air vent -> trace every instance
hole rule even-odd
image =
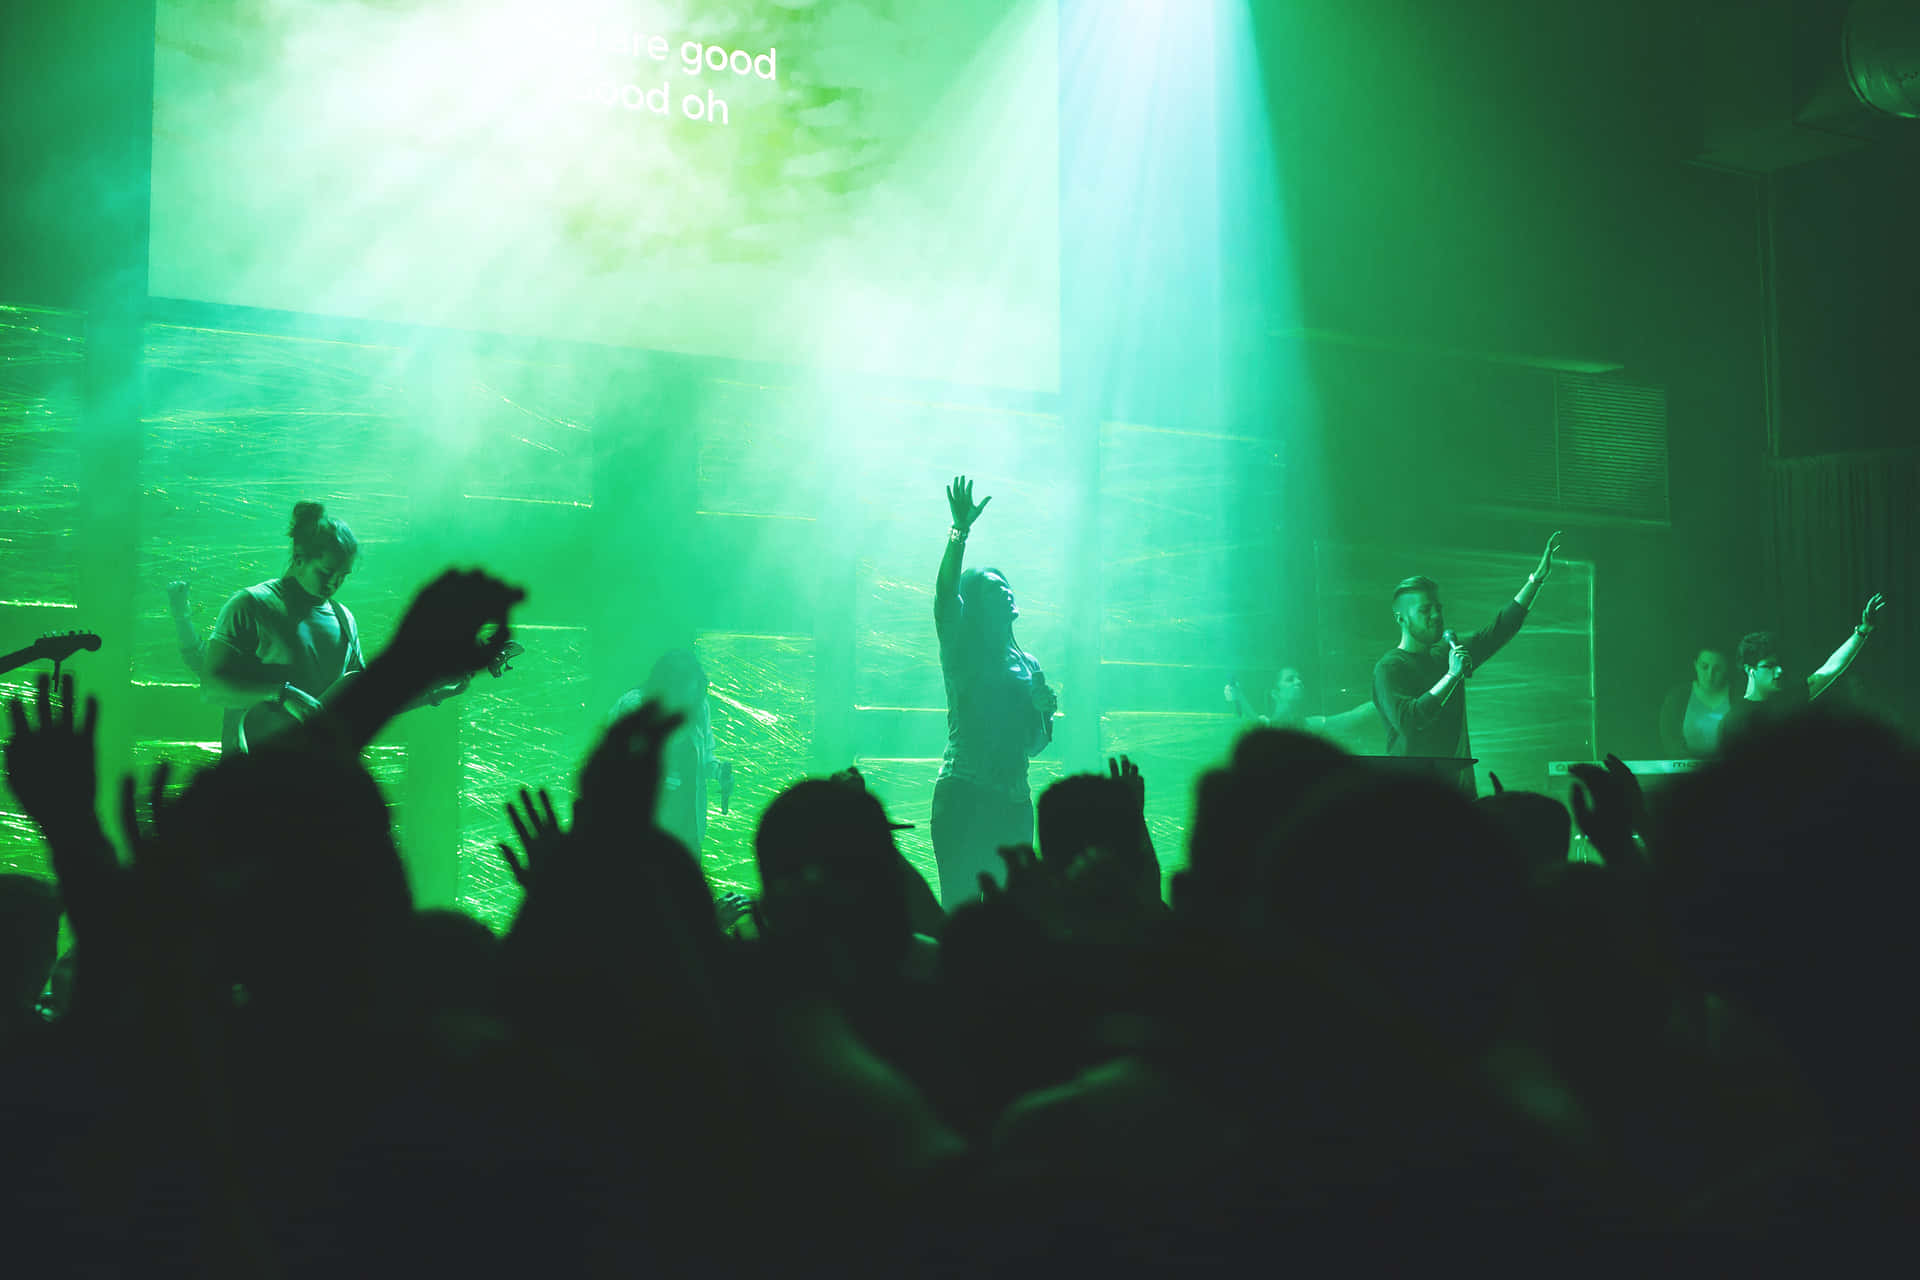
[[[1558,504],[1562,510],[1666,524],[1670,519],[1666,390],[1625,382],[1613,376],[1559,374],[1555,386],[1555,431],[1558,460]]]

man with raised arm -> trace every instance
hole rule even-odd
[[[1391,610],[1402,635],[1399,644],[1380,659],[1374,670],[1374,704],[1387,729],[1387,755],[1460,759],[1472,757],[1465,685],[1474,670],[1492,658],[1521,629],[1540,588],[1552,571],[1562,535],[1555,531],[1526,583],[1485,628],[1462,639],[1447,629],[1437,583],[1425,576],[1409,577],[1394,587]],[[1457,770],[1457,782],[1470,794],[1476,790],[1470,766]]]
[[[1886,606],[1885,596],[1875,593],[1863,607],[1858,625],[1820,668],[1801,681],[1787,679],[1774,634],[1763,630],[1747,634],[1740,643],[1737,656],[1746,677],[1743,695],[1731,698],[1720,728],[1720,743],[1723,747],[1739,738],[1757,723],[1780,718],[1821,696],[1847,670],[1874,630],[1876,615]]]

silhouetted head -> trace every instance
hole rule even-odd
[[[1780,657],[1777,639],[1772,632],[1758,631],[1744,636],[1738,648],[1738,659],[1747,678],[1747,695],[1756,700],[1767,700],[1781,691],[1784,665]]]
[[[862,968],[873,965],[884,971],[898,965],[912,936],[905,869],[884,810],[875,797],[840,780],[806,779],[784,790],[764,811],[755,834],[755,854],[762,886],[762,908],[769,937],[791,941],[834,941],[846,945]]]
[[[1537,871],[1566,863],[1572,831],[1572,818],[1566,806],[1552,797],[1534,792],[1507,791],[1499,794],[1482,797],[1477,801],[1478,807],[1505,831],[1529,866]]]
[[[540,871],[502,945],[502,999],[512,1017],[538,1035],[597,1044],[618,1056],[673,1043],[679,1035],[708,1036],[716,1014],[714,980],[723,945],[709,888],[696,860],[684,843],[654,825],[619,831],[578,824],[568,836],[569,846]]]
[[[1828,1107],[1850,1111],[1849,1125],[1863,1132],[1891,1124],[1895,1107],[1912,1124],[1911,1078],[1919,1063],[1905,1014],[1920,967],[1920,934],[1911,923],[1913,903],[1920,898],[1920,866],[1913,857],[1914,803],[1920,792],[1920,749],[1891,727],[1861,715],[1812,706],[1774,722],[1761,721],[1705,768],[1679,778],[1654,796],[1658,853],[1676,912],[1675,935],[1708,985],[1776,1025],[1825,1093]]]
[[[902,853],[900,861],[909,907],[909,915],[913,932],[938,939],[944,931],[946,915],[925,876]],[[870,795],[864,776],[856,765],[832,774],[829,780]],[[914,829],[915,824],[896,821],[889,816],[888,828],[895,832]]]
[[[483,1015],[497,1011],[499,1000],[500,941],[484,923],[460,910],[431,909],[415,913],[408,922],[401,963],[407,971],[397,979],[414,988],[422,1011]]]
[[[61,905],[57,887],[50,881],[21,874],[0,874],[0,1008],[7,1013],[21,1013],[31,1009],[45,988],[56,959]]]
[[[1129,786],[1111,775],[1089,773],[1064,776],[1044,789],[1036,806],[1036,828],[1041,858],[1067,866],[1094,849],[1120,859],[1132,869],[1141,890],[1159,894],[1159,868],[1143,838],[1142,821]]]
[[[324,505],[313,502],[300,502],[295,505],[288,533],[292,543],[292,558],[288,572],[304,591],[324,599],[332,597],[353,570],[357,557],[357,539],[345,523],[324,514]]]
[[[293,749],[230,755],[198,774],[165,816],[164,837],[192,849],[205,875],[216,950],[226,980],[244,984],[258,998],[270,1001],[285,991],[300,1000],[355,1001],[393,960],[411,910],[410,894],[383,798],[370,775],[357,761]]]
[[[1527,982],[1536,1003],[1535,1016],[1554,1050],[1584,1061],[1638,1052],[1659,1041],[1672,1008],[1675,978],[1662,924],[1644,882],[1604,866],[1564,861],[1536,872],[1530,891],[1531,946]]]
[[[984,643],[1004,642],[1013,620],[1019,616],[1014,593],[1004,574],[995,567],[964,570],[959,580],[959,592],[963,605],[963,623],[968,632]]]
[[[1257,896],[1261,919],[1277,941],[1297,932],[1313,938],[1398,1000],[1404,1013],[1465,1052],[1482,1049],[1502,1021],[1514,996],[1526,943],[1527,876],[1523,860],[1497,825],[1456,788],[1435,778],[1354,768],[1331,780],[1306,800],[1262,849]]]
[[[1321,785],[1355,763],[1347,753],[1321,737],[1287,729],[1258,728],[1241,736],[1228,767],[1208,771],[1197,784],[1194,819],[1189,836],[1188,867],[1174,877],[1176,910],[1182,913],[1236,911],[1255,888],[1257,853],[1266,838],[1289,818],[1296,806]]]
[[[669,710],[684,713],[692,712],[706,696],[710,680],[694,652],[686,649],[673,649],[662,655],[651,668],[643,687],[643,695],[648,698],[658,698]]]
[[[1402,630],[1403,640],[1410,640],[1415,646],[1430,647],[1440,643],[1446,626],[1437,583],[1422,574],[1403,579],[1395,588],[1391,596],[1393,617]]]
[[[1726,655],[1719,650],[1707,648],[1699,651],[1693,663],[1694,684],[1708,694],[1717,694],[1727,689],[1729,668]]]

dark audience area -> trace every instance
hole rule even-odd
[[[1572,821],[1603,861],[1569,862],[1565,812],[1525,792],[1474,800],[1444,781],[1376,769],[1314,736],[1257,727],[1199,784],[1189,849],[1153,849],[1143,815],[1148,778],[1120,759],[1057,782],[1040,799],[1037,847],[1004,850],[1005,878],[943,916],[856,772],[796,782],[764,812],[755,845],[763,889],[747,910],[720,909],[692,853],[653,823],[663,743],[679,719],[652,701],[616,721],[582,766],[572,811],[556,813],[534,777],[501,834],[525,899],[506,934],[411,902],[388,811],[359,754],[389,717],[436,684],[483,667],[519,594],[481,573],[450,573],[425,589],[364,679],[302,733],[203,770],[167,801],[167,775],[125,781],[114,831],[97,819],[96,704],[69,676],[11,707],[5,763],[12,794],[43,832],[58,883],[0,876],[0,1111],[9,1276],[412,1276],[1082,1274],[1221,1267],[1342,1272],[1486,1265],[1486,1260],[1603,1237],[1795,1246],[1879,1232],[1912,1214],[1917,1156],[1913,833],[1920,749],[1882,723],[1812,707],[1755,729],[1712,763],[1648,796],[1618,760],[1579,769]],[[1162,902],[1158,865],[1182,866]],[[55,955],[63,911],[75,944]]]

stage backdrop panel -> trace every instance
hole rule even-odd
[[[735,762],[735,788],[729,813],[719,811],[717,783],[712,783],[702,868],[716,891],[757,892],[758,881],[753,852],[753,834],[767,805],[789,784],[807,775],[814,725],[814,643],[812,637],[708,633],[698,636],[694,651],[713,679],[709,694],[717,758]]]
[[[1147,821],[1166,875],[1184,865],[1197,777],[1224,759],[1244,726],[1222,696],[1227,679],[1273,661],[1261,646],[1274,629],[1278,594],[1300,587],[1281,581],[1281,463],[1270,439],[1137,423],[1107,422],[1101,427],[1101,753],[1128,755],[1147,780]]]

